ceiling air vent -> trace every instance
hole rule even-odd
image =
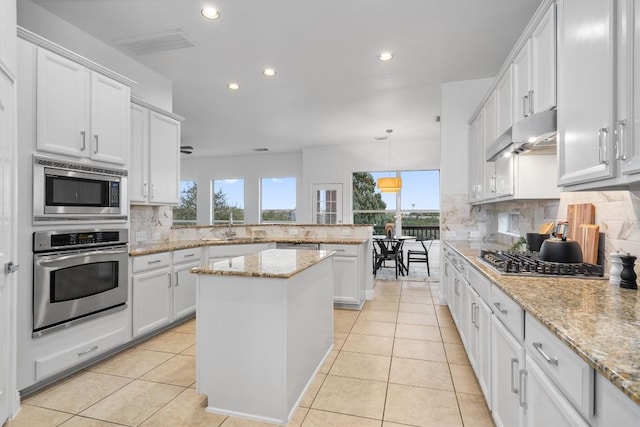
[[[140,56],[158,53],[173,50],[186,48],[196,46],[181,29],[166,31],[168,32],[157,33],[125,39],[115,41],[114,43],[122,49],[133,55]]]

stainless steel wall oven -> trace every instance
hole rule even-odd
[[[108,220],[122,222],[127,220],[126,186],[127,180],[127,171],[122,169],[105,168],[66,162],[34,156],[33,197],[34,223],[40,223],[44,221],[95,220]]]
[[[33,307],[33,336],[36,337],[48,332],[71,325],[82,320],[124,309],[128,298],[128,229],[95,229],[76,231],[41,231],[33,233],[34,257]]]

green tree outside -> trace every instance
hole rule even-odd
[[[356,211],[369,210],[375,210],[382,211],[386,209],[386,204],[382,199],[381,194],[375,192],[376,184],[373,176],[369,173],[353,173],[353,198],[354,224],[362,224],[383,225],[389,222],[393,222],[393,214],[381,213],[361,213]]]
[[[180,200],[179,205],[173,208],[173,216],[174,224],[195,224],[197,217],[197,183],[193,182],[191,186],[181,191]]]

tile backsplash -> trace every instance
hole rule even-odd
[[[133,243],[156,242],[169,240],[173,219],[173,206],[131,206],[130,211],[130,222],[129,241]]]
[[[540,225],[546,222],[566,221],[567,204],[592,203],[595,207],[595,221],[600,227],[600,231],[605,237],[603,253],[605,257],[605,271],[609,265],[609,253],[618,251],[640,256],[640,191],[593,191],[591,192],[562,192],[559,200],[537,200],[509,201],[476,206],[469,205],[466,201],[466,195],[443,195],[441,206],[441,223],[443,239],[455,240],[474,239],[494,240],[508,244],[514,243],[518,237],[498,233],[498,217],[500,213],[517,213],[519,217],[519,235],[524,236],[526,232],[537,231]],[[637,263],[636,270],[640,270]]]

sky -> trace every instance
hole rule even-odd
[[[401,192],[402,202],[401,210],[439,210],[439,170],[430,171],[405,171],[401,173],[403,184]],[[262,178],[262,209],[294,209],[296,205],[296,179],[292,177],[285,177],[281,178]],[[244,179],[225,179],[214,181],[214,191],[221,189],[226,193],[228,203],[244,209]],[[396,193],[382,193],[382,197],[387,205],[387,209],[395,209]],[[394,172],[370,172],[374,178],[393,176]],[[180,187],[181,192],[193,184],[189,181],[182,181]]]

